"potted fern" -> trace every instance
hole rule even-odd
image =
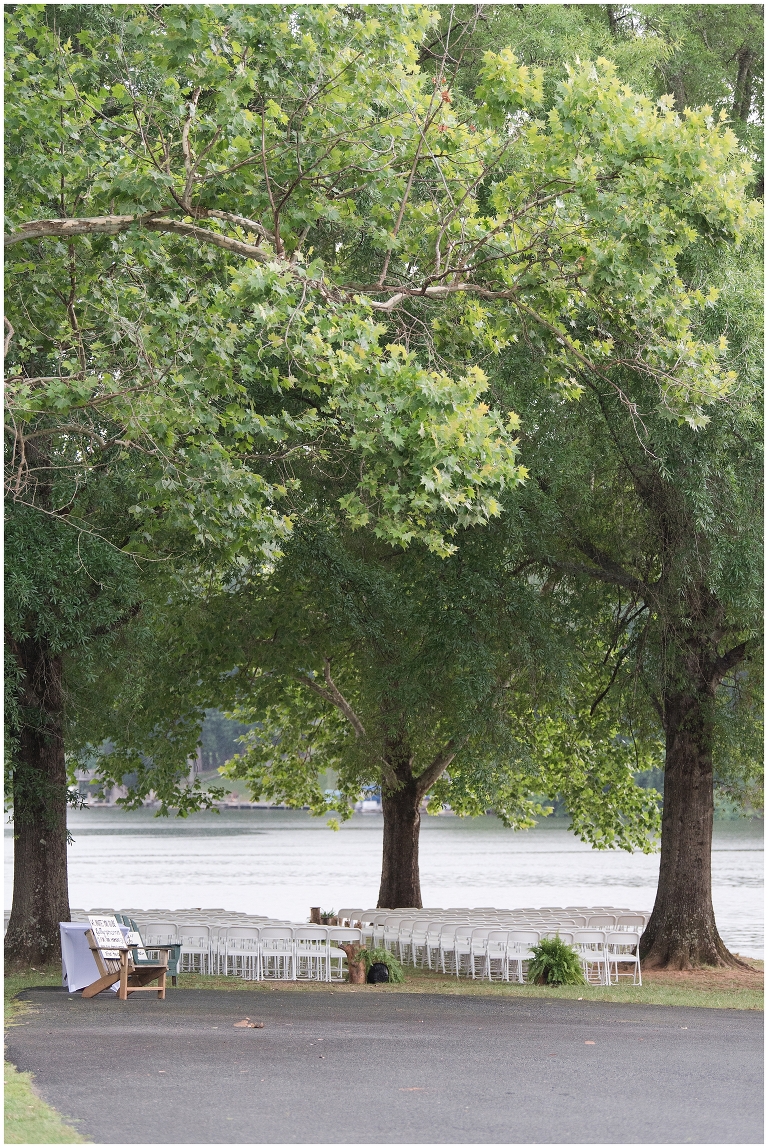
[[[556,936],[555,938],[543,938],[531,951],[533,955],[528,967],[527,981],[539,985],[582,985],[586,983],[583,973],[579,956],[575,949]]]
[[[403,983],[404,976],[401,964],[390,951],[384,948],[363,949],[362,954],[366,966],[368,983]]]

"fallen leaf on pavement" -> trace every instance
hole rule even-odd
[[[263,1022],[252,1022],[249,1017],[239,1022],[234,1023],[233,1027],[244,1028],[263,1028],[264,1026]]]

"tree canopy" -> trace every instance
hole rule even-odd
[[[344,741],[349,780],[361,780],[360,748],[393,740],[386,701],[404,689],[413,745],[401,778],[378,756],[384,790],[418,796],[419,782],[472,810],[493,790],[512,821],[524,814],[523,781],[494,782],[492,754],[469,755],[487,693],[510,697],[505,659],[527,641],[525,685],[541,633],[542,587],[553,627],[578,609],[585,629],[576,685],[563,686],[574,725],[536,720],[533,702],[492,707],[501,754],[538,755],[578,803],[581,776],[627,775],[611,692],[626,668],[655,665],[655,684],[684,678],[692,618],[715,627],[708,665],[734,671],[753,639],[751,533],[740,535],[738,506],[748,507],[754,476],[752,369],[735,351],[718,290],[750,292],[720,253],[752,240],[758,148],[751,125],[762,68],[748,31],[755,12],[702,14],[682,37],[680,9],[493,8],[72,5],[24,5],[7,11],[8,489],[11,505],[10,711],[18,747],[12,779],[20,809],[42,792],[41,745],[56,745],[55,786],[63,786],[64,680],[70,682],[68,746],[74,752],[97,727],[93,670],[138,701],[146,682],[120,668],[124,632],[151,634],[152,601],[189,604],[188,586],[214,611],[239,601],[258,645],[244,655],[261,721],[291,741],[292,784],[316,785],[301,765],[308,725],[332,758]],[[123,743],[138,772],[137,800],[151,785],[185,810],[202,799],[179,782],[207,700],[190,678],[165,723],[131,725]],[[466,558],[483,553],[477,530],[516,575],[507,620],[494,631],[478,602],[463,614],[460,580],[453,583],[450,615],[462,637],[454,647],[441,631],[441,588],[460,570],[483,585],[488,556],[470,576]],[[429,693],[428,659],[450,667],[444,698]],[[264,619],[277,611],[289,644],[265,647]],[[261,785],[266,741],[253,740],[249,769]],[[709,104],[695,109],[680,94],[717,89]],[[41,538],[40,553],[62,553],[45,567],[28,559]],[[610,816],[599,831],[635,840]],[[723,517],[733,522],[734,546],[720,540]],[[413,672],[417,634],[430,654]],[[670,68],[681,79],[677,96],[664,92]],[[647,804],[627,788],[641,827]],[[638,717],[649,747],[660,727]],[[609,602],[599,587],[618,586],[626,596]],[[596,799],[581,826],[600,825]],[[360,609],[367,585],[377,609]],[[748,430],[747,469],[737,454]],[[522,608],[526,626],[505,628]],[[584,745],[581,775],[571,747]],[[716,487],[725,467],[728,498]],[[488,602],[501,600],[492,576]]]

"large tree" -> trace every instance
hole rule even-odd
[[[74,685],[88,685],[89,665],[140,607],[144,584],[192,553],[209,567],[232,558],[270,564],[302,506],[296,471],[315,467],[312,499],[327,485],[334,500],[347,499],[357,520],[366,497],[368,518],[385,539],[421,538],[437,550],[445,548],[445,530],[494,515],[503,485],[519,478],[513,434],[479,400],[484,380],[475,372],[456,379],[425,369],[398,348],[388,350],[367,306],[338,296],[324,282],[320,264],[297,278],[300,252],[265,260],[255,244],[212,232],[210,247],[193,231],[133,232],[115,242],[103,220],[64,240],[28,229],[8,235],[7,349],[10,366],[6,426],[9,501],[7,647],[10,657],[10,782],[15,807],[16,891],[5,951],[15,963],[44,963],[58,952],[58,920],[67,919],[65,734],[67,715],[84,703]],[[205,11],[210,39],[191,10],[167,27],[145,9],[16,9],[8,18],[9,147],[7,205],[17,221],[52,211],[65,220],[84,206],[116,206],[170,194],[168,174],[157,173],[144,116],[168,139],[182,182],[190,178],[190,146],[206,149],[191,129],[198,96],[178,107],[178,81],[165,51],[174,45],[183,79],[189,28],[207,43],[231,25]],[[409,18],[392,18],[393,43],[385,43],[376,21],[354,25],[351,45],[320,14],[314,43],[297,45],[313,77],[356,60],[357,76],[408,48]],[[241,123],[255,123],[251,81],[241,85],[239,68],[272,29],[260,12],[249,28],[252,39],[220,73],[224,57],[204,51],[202,68],[227,129],[227,155]],[[153,771],[153,789],[166,804],[194,806],[201,796],[185,787],[184,753]],[[366,119],[377,89],[361,82],[350,114]],[[251,179],[246,164],[233,207],[247,212]],[[300,73],[284,102],[302,102],[312,84]],[[167,119],[159,124],[155,102],[164,94]],[[321,201],[336,216],[335,193]],[[320,117],[325,142],[334,128]],[[286,54],[295,37],[283,28]],[[291,346],[276,332],[292,330]],[[132,89],[136,68],[144,79]]]
[[[584,392],[564,421],[561,406],[530,382],[530,364],[507,359],[499,392],[515,403],[529,431],[523,443],[532,478],[522,496],[533,528],[527,539],[538,570],[556,580],[553,594],[571,602],[577,617],[593,614],[600,600],[612,615],[590,708],[594,712],[619,693],[632,726],[650,731],[657,722],[665,741],[664,805],[658,893],[642,946],[646,964],[677,968],[734,963],[718,935],[712,906],[710,861],[715,784],[732,793],[752,789],[760,776],[762,589],[761,559],[762,392],[760,243],[757,238],[725,258],[704,247],[680,267],[689,281],[703,280],[721,292],[702,319],[709,337],[722,337],[739,378],[728,401],[717,408],[707,426],[695,434],[658,415],[638,379],[626,372],[621,383],[637,404],[632,416],[605,385],[582,374]]]
[[[156,608],[152,641],[136,626],[122,655],[134,674],[117,676],[113,693],[102,689],[101,704],[80,727],[93,746],[110,739],[101,768],[116,778],[159,750],[172,730],[168,715],[186,714],[191,724],[213,702],[252,726],[239,755],[224,772],[247,781],[253,795],[347,817],[365,787],[381,788],[384,826],[380,906],[420,906],[419,831],[424,800],[470,815],[494,808],[508,826],[531,825],[544,799],[563,796],[577,833],[598,846],[650,848],[656,823],[656,795],[635,785],[633,773],[653,757],[654,746],[621,735],[621,716],[607,706],[592,720],[585,712],[591,668],[585,647],[600,627],[574,627],[567,603],[558,618],[545,583],[524,577],[532,562],[515,567],[515,542],[505,524],[463,534],[456,553],[443,560],[417,547],[398,553],[363,534],[350,535],[326,520],[296,531],[276,579],[246,569],[214,589],[193,583]],[[336,776],[334,794],[325,792],[329,768]]]

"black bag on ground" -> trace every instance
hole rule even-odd
[[[389,981],[389,971],[387,965],[382,962],[374,962],[369,969],[367,976],[367,983],[385,983]]]

